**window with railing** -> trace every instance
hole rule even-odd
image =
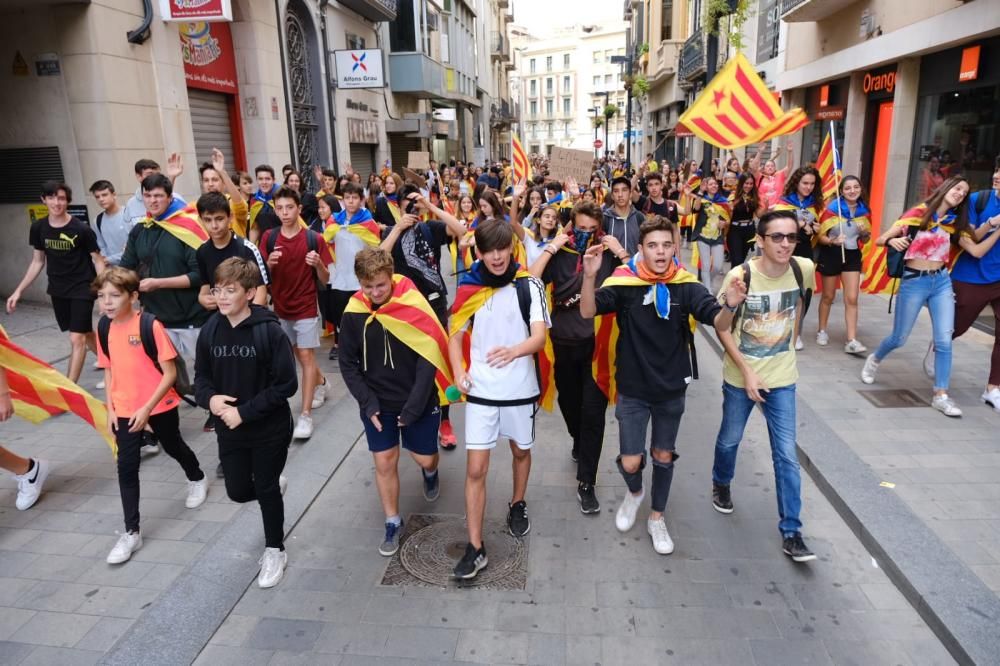
[[[529,81],[529,96],[537,96],[537,79],[533,79]]]
[[[563,98],[563,113],[568,116],[571,112],[571,100],[568,98]]]
[[[601,79],[600,75],[594,75],[593,78],[593,85],[595,89],[595,90],[599,87],[601,83]]]
[[[553,123],[548,121],[547,126],[547,134],[548,138],[552,138],[554,134],[553,131]]]
[[[554,106],[553,104],[553,100],[549,99],[550,100],[546,100],[546,115],[550,117],[553,115],[553,110]]]
[[[661,12],[661,40],[672,40],[673,0],[663,0]]]
[[[565,69],[569,69],[570,67],[570,53],[569,55],[568,53],[563,55],[563,68]]]
[[[553,79],[549,76],[546,80],[546,95],[552,95],[554,91]]]
[[[530,101],[530,114],[532,117],[537,116],[538,108],[537,101]]]
[[[571,89],[571,80],[569,75],[563,77],[563,93],[569,93]]]
[[[564,136],[569,138],[570,134],[570,123],[568,122],[564,122]]]
[[[553,60],[553,56],[546,56],[546,71],[552,71]]]
[[[592,62],[595,64],[599,64],[601,62],[602,58],[602,52],[599,50],[594,50],[592,56],[593,54],[593,58]]]
[[[536,59],[532,57],[529,61],[529,72],[533,74],[536,73]]]

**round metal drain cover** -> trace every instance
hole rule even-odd
[[[463,555],[468,538],[464,521],[459,519],[434,522],[414,532],[402,543],[399,553],[400,562],[407,572],[420,580],[433,585],[446,586],[456,581],[452,576],[454,567]],[[472,584],[476,586],[502,589],[523,587],[526,565],[526,549],[521,540],[513,538],[504,530],[487,524],[483,526],[489,565],[479,573]]]

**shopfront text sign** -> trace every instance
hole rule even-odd
[[[873,73],[869,72],[864,75],[863,82],[863,90],[866,94],[870,94],[874,92],[884,92],[890,94],[894,92],[896,71],[887,71],[889,72]]]
[[[164,21],[205,21],[209,22],[226,21],[232,21],[232,7],[231,0],[160,0],[161,16]]]
[[[349,49],[334,51],[335,67],[338,88],[344,89],[359,88],[380,88],[385,86],[383,70],[382,49],[363,49],[359,50]]]
[[[182,23],[179,28],[182,56],[186,83],[188,87],[232,94],[238,93],[237,75],[232,37],[229,24],[215,24],[199,21]]]
[[[978,70],[980,53],[981,47],[978,45],[963,48],[960,65],[959,81],[963,82],[976,80],[979,74]]]

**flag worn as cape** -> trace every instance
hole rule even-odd
[[[424,296],[419,291],[410,279],[401,275],[393,274],[393,290],[389,300],[376,309],[372,308],[372,302],[360,290],[353,295],[346,306],[345,312],[367,314],[366,326],[377,319],[384,329],[435,367],[435,383],[440,405],[449,404],[444,392],[453,382],[452,374],[448,359],[446,332]]]
[[[353,234],[370,246],[376,247],[381,243],[380,231],[370,212],[365,208],[360,208],[348,221],[346,209],[333,214],[333,222],[326,227],[323,234],[324,238],[328,243],[332,243],[337,233],[345,230]]]
[[[887,259],[888,253],[887,247],[876,247],[874,243],[870,243],[870,252],[863,254],[862,271],[865,276],[860,288],[866,293],[873,294],[893,293],[895,280],[888,275]],[[927,209],[926,204],[921,204],[907,211],[892,226],[919,226]],[[954,220],[954,214],[950,213],[939,222],[934,214],[929,228],[939,227],[944,231],[950,234],[955,233]],[[953,265],[961,251],[953,246],[951,260],[949,265]]]
[[[4,329],[0,325],[0,366],[6,370],[15,413],[30,422],[36,424],[64,411],[71,411],[92,426],[103,438],[111,449],[113,455],[117,456],[117,445],[107,428],[108,416],[105,404],[47,364],[12,342]]]
[[[602,315],[597,315],[594,322],[595,336],[595,348],[592,360],[592,372],[595,382],[611,403],[615,403],[617,395],[615,372],[616,350],[619,331],[615,312]],[[653,303],[659,317],[669,319],[669,291],[666,284],[678,284],[698,282],[697,277],[691,273],[678,267],[667,283],[655,283],[644,280],[638,276],[636,265],[637,257],[633,256],[628,262],[620,266],[602,283],[601,287],[625,286],[632,287],[647,287],[655,292]]]
[[[141,223],[145,226],[150,227],[154,225],[158,226],[185,244],[195,249],[201,246],[209,237],[201,223],[195,206],[186,204],[175,198],[171,202],[167,209],[157,219],[148,215]]]

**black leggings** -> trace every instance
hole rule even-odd
[[[280,491],[279,478],[286,462],[290,439],[276,444],[265,444],[228,448],[220,452],[220,461],[224,471],[227,494],[232,501],[242,503],[258,500],[263,520],[266,547],[283,550],[284,514],[283,498]]]
[[[608,402],[593,378],[591,370],[591,361],[594,349],[594,339],[573,343],[553,342],[554,360],[554,377],[557,390],[557,400],[578,459],[577,480],[582,483],[595,484],[602,449],[606,419],[605,415]]]
[[[126,531],[138,531],[140,519],[139,509],[140,491],[139,478],[140,452],[143,441],[143,432],[129,433],[129,418],[117,418],[118,427],[116,434],[118,453],[117,465],[120,491],[125,522]],[[158,438],[165,452],[180,463],[189,481],[198,481],[205,478],[196,456],[183,439],[179,430],[179,418],[178,409],[174,408],[166,412],[150,416],[148,423],[153,432]]]

